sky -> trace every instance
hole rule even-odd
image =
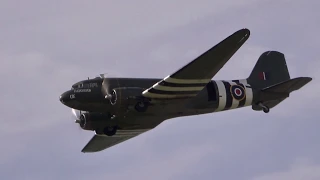
[[[65,179],[151,179],[158,180],[169,179],[182,180],[201,179],[280,180],[320,179],[320,134],[318,130],[320,125],[319,101],[320,75],[319,69],[320,23],[319,0],[302,1],[294,0],[237,0],[165,0],[154,2],[143,0],[127,1],[85,0],[59,0],[55,1],[41,0],[0,0],[0,73],[2,80],[0,99],[1,124],[0,129],[0,176],[4,179],[46,180]],[[81,130],[74,122],[70,109],[58,102],[60,94],[69,89],[73,83],[101,73],[119,77],[149,77],[162,78],[172,73],[240,28],[247,28],[251,30],[250,38],[213,79],[239,79],[248,77],[260,54],[271,49],[284,52],[291,77],[307,76],[312,77],[313,81],[298,91],[292,93],[290,97],[267,113],[253,111],[250,107],[225,112],[172,119],[161,124],[154,129],[137,137],[99,153],[81,153],[80,151],[93,135],[93,132]]]

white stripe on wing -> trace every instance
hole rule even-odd
[[[173,78],[169,76],[168,76],[164,78],[164,81],[167,82],[171,83],[184,84],[196,84],[203,83],[207,83],[212,79],[181,79]]]
[[[205,87],[177,87],[163,86],[158,83],[157,82],[154,86],[153,84],[153,88],[158,90],[169,91],[199,91],[203,89]]]

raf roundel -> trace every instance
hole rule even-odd
[[[243,100],[244,99],[246,95],[245,96],[245,91],[243,87],[239,85],[232,85],[230,88],[231,94],[233,98],[239,101]]]

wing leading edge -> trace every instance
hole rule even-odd
[[[111,136],[99,135],[95,134],[92,138],[86,145],[82,150],[83,153],[96,152],[101,151],[108,148],[132,138],[141,134],[151,129],[138,129],[136,130],[118,130],[116,134],[117,135]]]
[[[141,94],[145,97],[155,99],[167,99],[184,98],[193,97],[197,95],[216,74],[235,53],[246,41],[250,35],[250,31],[247,29],[241,29],[228,37],[192,61],[174,73],[166,77],[149,88]]]

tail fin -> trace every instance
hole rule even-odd
[[[290,77],[285,59],[284,54],[276,51],[267,51],[262,54],[259,58],[257,62],[248,79],[247,78],[248,83],[252,85],[254,89],[262,89],[270,86],[290,79]]]
[[[275,107],[277,105],[288,97],[290,93],[301,88],[312,80],[312,78],[306,77],[302,77],[291,79],[289,73],[284,54],[276,51],[267,51],[260,56],[258,60],[247,81],[251,86],[254,92],[254,97],[252,107],[253,110],[264,110],[265,112],[269,112],[269,108]]]

